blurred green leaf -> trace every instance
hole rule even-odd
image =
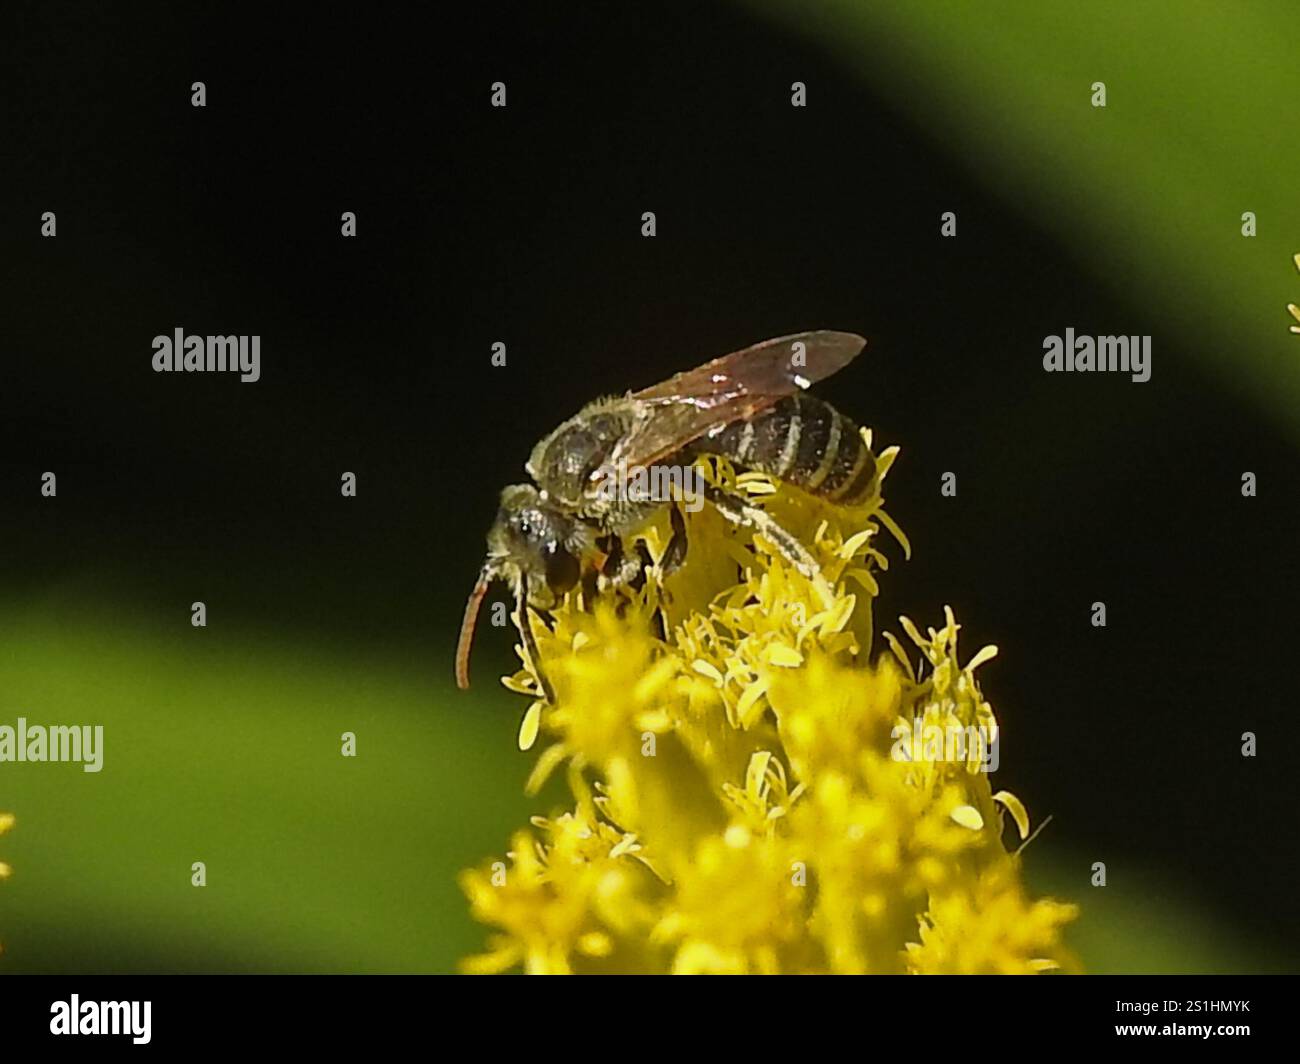
[[[0,808],[16,813],[17,825],[0,843],[14,874],[0,893],[1,968],[11,971],[215,970],[236,971],[441,971],[482,942],[454,879],[459,868],[505,850],[510,831],[527,820],[521,785],[529,762],[515,749],[512,701],[485,675],[471,698],[434,679],[428,649],[378,658],[266,640],[232,643],[218,628],[190,629],[186,608],[168,630],[126,629],[109,614],[45,605],[0,616],[0,723],[104,725],[104,764],[96,775],[75,764],[0,764]],[[191,863],[206,861],[208,886],[190,886]],[[358,757],[341,757],[341,734],[356,732]]]
[[[780,24],[821,41],[946,150],[967,161],[975,175],[1058,237],[1066,248],[1123,298],[1147,311],[1213,368],[1221,385],[1255,401],[1300,439],[1300,339],[1289,333],[1288,302],[1300,302],[1300,280],[1291,258],[1300,248],[1300,135],[1300,47],[1294,29],[1294,6],[1280,1],[1235,5],[1159,0],[1143,3],[1054,0],[976,5],[965,0],[836,0],[816,5],[750,0],[751,5]],[[1240,235],[1245,210],[1257,214],[1258,236]],[[1107,107],[1091,106],[1091,85],[1106,83]],[[871,139],[873,130],[845,123],[844,136]],[[1169,371],[1157,340],[1153,375]],[[818,100],[813,88],[809,106],[844,106]],[[791,79],[815,73],[791,69]]]

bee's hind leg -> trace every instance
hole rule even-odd
[[[739,526],[747,528],[761,535],[773,545],[785,560],[813,584],[826,607],[830,607],[834,601],[834,594],[821,571],[820,565],[804,545],[769,514],[744,499],[709,484],[702,488],[704,497],[724,518]]]

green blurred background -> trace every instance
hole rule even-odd
[[[454,882],[458,869],[505,849],[510,832],[563,796],[522,797],[531,758],[514,748],[523,703],[493,683],[511,659],[505,633],[482,631],[471,694],[449,683],[455,630],[499,486],[518,477],[530,443],[592,395],[638,386],[744,343],[805,327],[858,328],[873,347],[823,393],[903,450],[888,496],[917,553],[885,576],[879,624],[905,611],[924,625],[955,605],[967,653],[996,641],[1003,654],[981,675],[1007,733],[999,782],[1053,822],[1026,854],[1030,882],[1084,906],[1073,942],[1091,971],[1277,971],[1296,967],[1294,785],[1286,755],[1296,734],[1285,660],[1292,614],[1300,346],[1284,307],[1300,300],[1297,110],[1300,68],[1286,4],[922,4],[664,5],[649,13],[573,10],[463,17],[138,10],[131,15],[22,8],[9,101],[16,191],[4,200],[6,361],[0,553],[0,723],[103,724],[105,767],[0,764],[0,807],[19,817],[0,849],[15,875],[0,888],[0,971],[445,971],[482,942]],[[1065,329],[1155,336],[1152,383],[1051,377],[1040,370],[1042,336]],[[262,382],[151,374],[150,338],[176,328],[263,335]],[[487,83],[508,82],[509,110],[487,109]],[[494,339],[509,343],[509,369],[492,370],[486,353]],[[1260,759],[1236,756],[1243,729],[1260,733]],[[338,238],[339,211],[358,211],[359,239]],[[1103,634],[1086,625],[1095,597],[1112,609]],[[59,211],[58,239],[39,239],[40,211]],[[939,499],[938,476],[959,470],[959,498]],[[58,500],[38,498],[43,470],[59,472]],[[938,237],[941,211],[958,212],[958,240]],[[1260,498],[1239,498],[1243,469],[1259,473]],[[644,209],[659,211],[660,237],[638,237]],[[208,82],[209,108],[189,108],[191,81]],[[807,110],[789,108],[791,81],[809,84]],[[338,497],[342,470],[359,474],[358,498]],[[207,602],[208,628],[190,628],[191,601]],[[1094,860],[1107,861],[1109,887],[1087,885]],[[358,734],[358,757],[339,757],[342,732]],[[1242,211],[1257,212],[1259,236],[1240,236]],[[1107,109],[1088,105],[1096,80],[1107,83]],[[208,887],[189,886],[196,860],[207,862]]]

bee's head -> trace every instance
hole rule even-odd
[[[512,485],[503,490],[497,515],[488,534],[488,564],[495,560],[499,575],[516,585],[521,577],[530,595],[540,597],[544,588],[556,600],[577,584],[580,574],[581,533],[579,522],[549,501],[533,485]]]
[[[513,485],[503,489],[497,514],[487,536],[488,555],[466,607],[457,653],[456,669],[459,686],[468,687],[468,657],[478,611],[487,589],[494,580],[501,579],[509,583],[516,596],[521,617],[528,603],[544,609],[555,605],[563,595],[578,583],[581,573],[580,559],[588,533],[587,527],[560,508],[531,485]],[[527,624],[521,624],[521,633],[527,631]]]

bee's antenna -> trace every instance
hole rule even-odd
[[[469,688],[469,660],[477,619],[482,602],[491,583],[497,574],[490,562],[485,563],[466,605],[458,640],[455,659],[455,673],[458,687],[463,690]]]

